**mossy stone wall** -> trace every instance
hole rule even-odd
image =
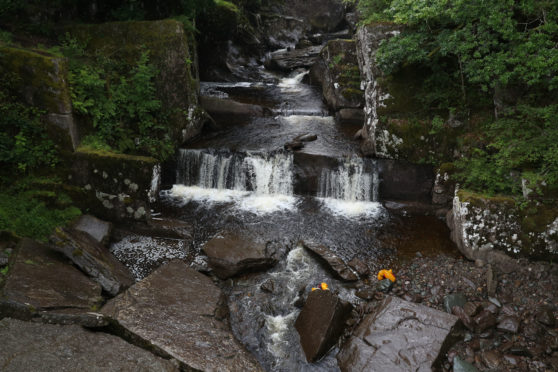
[[[117,22],[89,25],[77,25],[71,26],[66,29],[71,35],[86,44],[86,50],[126,61],[131,66],[135,64],[142,52],[148,50],[151,63],[157,68],[158,72],[155,81],[157,98],[161,100],[164,110],[170,112],[170,118],[172,137],[179,142],[183,142],[198,134],[205,119],[205,115],[198,102],[199,81],[195,37],[190,33],[186,33],[182,23],[172,19],[153,21],[139,21]]]
[[[68,71],[66,58],[52,55],[47,52],[16,47],[0,46],[0,74],[14,74],[20,77],[20,85],[16,87],[23,101],[46,112],[47,129],[51,138],[59,145],[61,150],[72,151],[78,146],[78,135],[72,114],[72,108],[67,77]]]
[[[141,220],[149,217],[150,211],[149,203],[156,200],[160,184],[160,166],[154,158],[110,153],[79,148],[69,161],[72,170],[71,183],[82,188],[84,198],[75,201],[83,211],[92,213],[98,217],[113,221],[120,221],[128,219]]]

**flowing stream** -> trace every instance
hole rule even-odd
[[[287,76],[275,76],[275,83],[269,83],[271,72],[265,72],[267,82],[202,83],[202,94],[264,106],[273,114],[263,117],[254,117],[234,123],[221,119],[219,131],[205,134],[179,151],[177,158],[174,184],[161,192],[160,217],[177,219],[191,226],[192,241],[187,245],[147,242],[139,238],[124,240],[112,246],[113,252],[131,268],[140,280],[162,261],[176,257],[190,260],[196,269],[208,270],[200,247],[216,234],[230,230],[258,241],[274,243],[283,254],[281,262],[267,272],[243,275],[223,283],[223,290],[228,295],[231,325],[235,335],[257,358],[265,369],[271,371],[337,371],[336,351],[332,350],[321,360],[312,364],[307,362],[301,349],[294,323],[300,311],[295,302],[323,280],[342,298],[355,304],[359,302],[351,286],[337,280],[308,252],[299,244],[300,240],[317,242],[326,245],[346,262],[356,257],[373,262],[393,256],[397,253],[397,230],[391,235],[385,233],[392,226],[412,225],[413,221],[394,217],[385,209],[378,197],[379,176],[376,161],[357,156],[357,145],[352,136],[359,127],[338,125],[324,105],[319,91],[303,82],[308,71],[297,71]],[[283,150],[283,145],[298,135],[317,134],[317,140],[306,143],[304,148],[296,153]],[[262,291],[261,284],[271,280],[274,287],[273,293]],[[313,170],[310,174],[300,171],[304,168]]]

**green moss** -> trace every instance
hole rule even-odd
[[[0,68],[7,72],[13,72],[20,76],[22,80],[21,93],[25,92],[26,98],[31,100],[36,106],[54,113],[66,113],[71,112],[71,105],[68,85],[67,84],[67,64],[65,59],[42,51],[13,47],[5,47],[0,47]]]
[[[446,163],[442,163],[438,168],[438,173],[442,174],[446,173],[448,174],[452,174],[455,170],[455,166],[453,163],[449,162],[444,162]]]
[[[80,257],[83,256],[83,251],[80,249],[74,249],[72,252],[72,256],[76,257]]]
[[[359,100],[363,98],[364,94],[364,92],[359,89],[351,88],[346,88],[341,91],[342,96],[347,99],[350,100]]]
[[[520,214],[522,219],[521,220],[522,229],[526,232],[532,232],[541,233],[545,231],[548,225],[552,223],[558,216],[558,205],[555,204],[556,202],[547,205],[533,201],[532,201],[527,204],[528,205],[523,207]]]
[[[85,155],[91,157],[97,158],[118,159],[126,161],[136,161],[148,163],[155,165],[157,161],[155,158],[143,156],[123,154],[115,152],[112,152],[105,150],[94,149],[86,146],[81,146],[76,150],[76,154],[80,154]]]
[[[32,260],[28,259],[29,260],[25,260],[24,263],[30,265],[37,265],[37,263]]]
[[[512,197],[501,195],[492,196],[473,192],[462,189],[460,189],[457,194],[461,202],[467,202],[474,206],[484,208],[488,207],[492,204],[502,206],[509,208],[517,208],[516,201]]]

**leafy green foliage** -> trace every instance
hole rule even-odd
[[[49,235],[51,234],[55,227],[63,225],[75,218],[81,214],[80,210],[71,206],[63,209],[49,208],[44,202],[23,193],[17,194],[6,193],[2,192],[0,195],[0,230],[6,230],[14,233],[19,236],[24,236],[43,241],[46,241]]]
[[[70,59],[70,74],[71,94],[74,111],[90,119],[95,130],[94,135],[88,139],[94,142],[96,147],[110,147],[121,153],[147,154],[163,160],[170,155],[173,149],[168,132],[167,118],[161,109],[161,102],[157,99],[153,80],[157,73],[156,69],[149,63],[148,51],[143,51],[131,71],[125,63],[101,56],[87,56],[82,46],[74,40],[67,37],[63,49]]]
[[[473,147],[467,157],[455,163],[459,170],[455,177],[467,187],[474,190],[487,192],[491,194],[500,193],[514,194],[521,192],[521,178],[528,180],[533,189],[537,192],[538,185],[558,185],[558,104],[541,107],[534,107],[526,105],[520,105],[508,111],[505,116],[484,126],[483,131],[485,146]]]
[[[41,119],[42,112],[35,108],[22,103],[15,94],[15,86],[18,80],[16,75],[5,73],[0,84],[0,163],[4,171],[22,173],[44,166],[53,167],[58,163],[58,155],[54,144],[48,137],[43,123]]]

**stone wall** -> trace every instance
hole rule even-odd
[[[160,185],[160,166],[155,159],[147,157],[78,150],[70,160],[72,173],[70,182],[83,189],[85,197],[81,200],[75,201],[82,210],[92,212],[95,216],[112,221],[133,220],[147,219],[150,215],[150,208],[149,204],[157,199]]]
[[[558,210],[555,202],[548,204],[533,201],[525,205],[518,205],[513,198],[505,197],[489,197],[460,190],[456,192],[453,202],[453,209],[448,213],[447,222],[451,230],[451,237],[463,254],[470,259],[490,260],[491,251],[502,251],[511,256],[526,256],[538,259],[558,259]]]

